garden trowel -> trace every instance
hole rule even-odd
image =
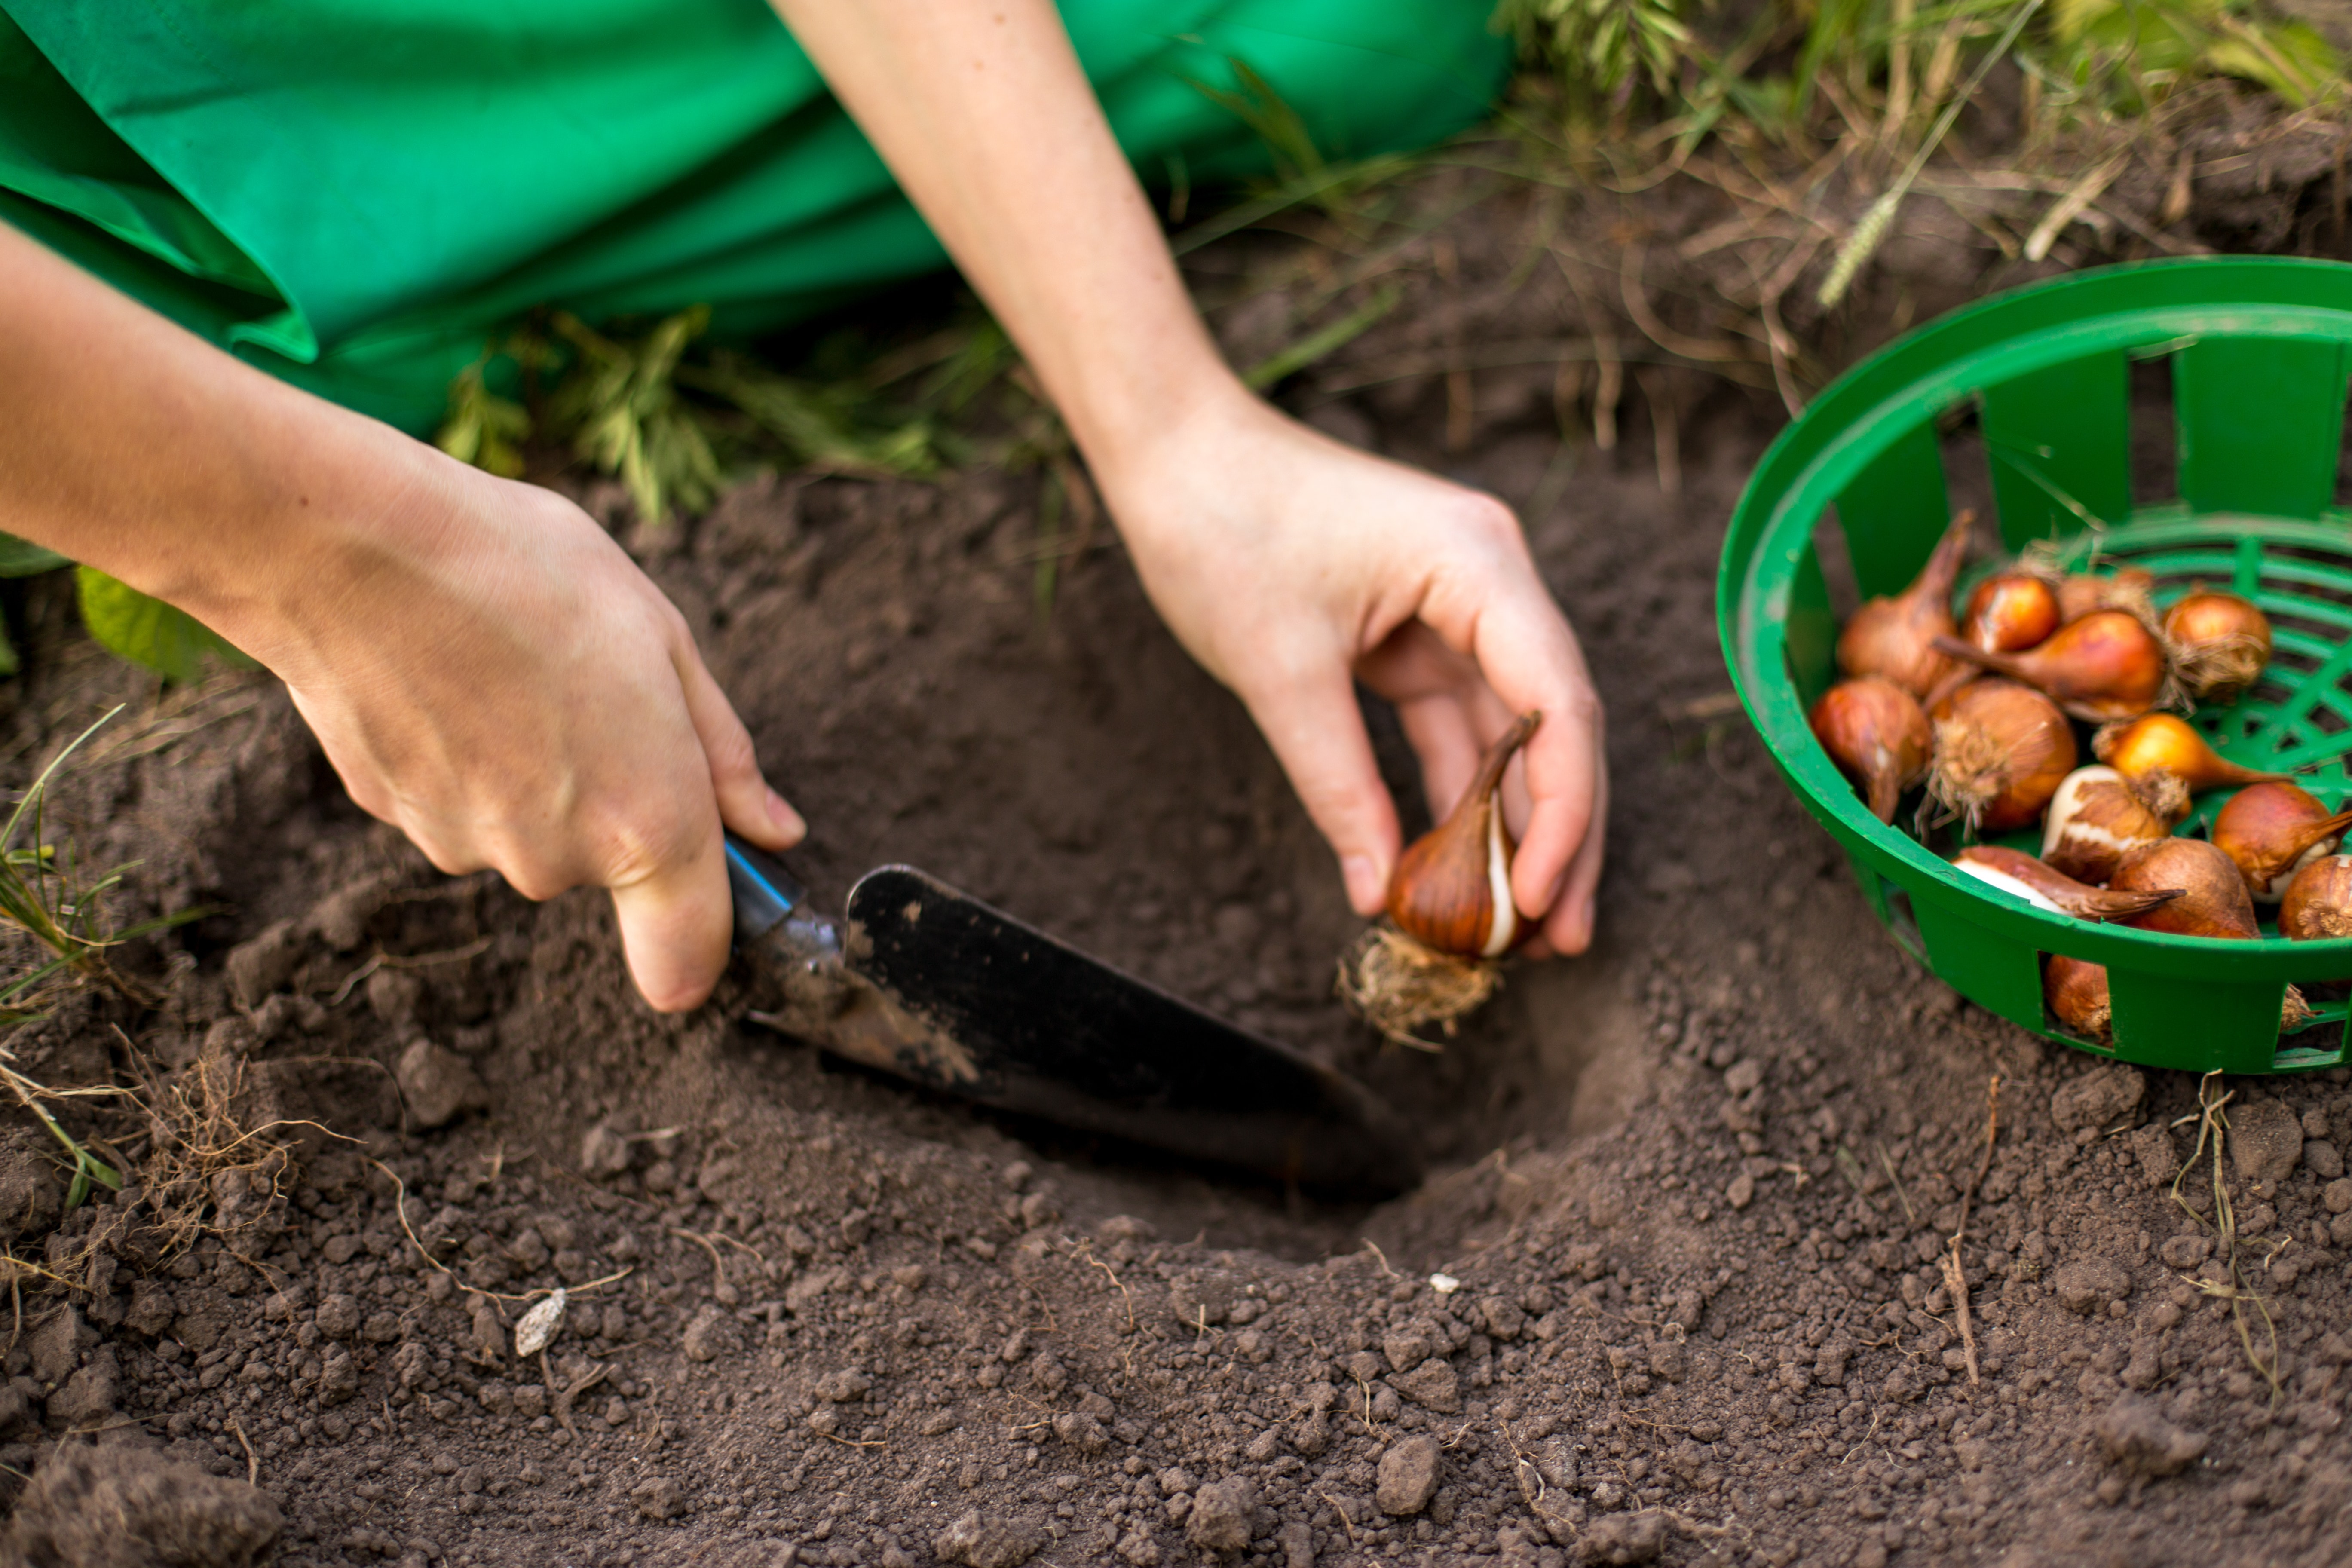
[[[1245,1168],[1315,1188],[1383,1196],[1417,1183],[1419,1163],[1397,1114],[1360,1083],[1291,1049],[1259,1037],[1090,957],[915,868],[892,864],[869,872],[853,887],[839,922],[811,909],[806,890],[772,858],[730,836],[727,842],[737,951],[752,961],[784,1001],[755,1020],[865,1065],[965,1100],[1210,1162]]]

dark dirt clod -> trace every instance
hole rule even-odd
[[[1186,1520],[1186,1539],[1191,1545],[1208,1551],[1231,1553],[1245,1550],[1252,1542],[1254,1516],[1258,1506],[1257,1491],[1247,1478],[1236,1476],[1202,1486],[1193,1495],[1192,1505]]]
[[[2236,1172],[2248,1183],[2258,1184],[2281,1182],[2293,1173],[2302,1159],[2304,1136],[2300,1121],[2293,1109],[2277,1100],[2263,1099],[2230,1108],[2230,1139]]]
[[[53,1154],[56,1146],[43,1132],[28,1128],[10,1128],[0,1133],[0,1245],[13,1245],[18,1237],[39,1237],[56,1225],[61,1215],[63,1191],[58,1180]]]
[[[2210,1438],[2204,1433],[2189,1430],[2167,1419],[2155,1403],[2137,1394],[2126,1394],[2113,1402],[2098,1417],[2094,1430],[2108,1455],[2118,1466],[2147,1477],[2173,1476],[2195,1462],[2207,1452]]]
[[[2051,1096],[2051,1119],[2063,1131],[2109,1128],[2137,1109],[2146,1094],[2146,1078],[2137,1068],[2114,1063],[2068,1081]]]
[[[630,1489],[629,1498],[638,1513],[647,1520],[662,1521],[676,1518],[684,1512],[686,1507],[684,1494],[677,1483],[667,1477],[655,1476],[641,1480]]]
[[[261,1562],[282,1531],[281,1510],[268,1495],[246,1482],[210,1476],[191,1465],[167,1460],[150,1447],[67,1445],[46,1458],[18,1502],[6,1540],[9,1561],[43,1568],[236,1568]]]
[[[1656,1510],[1646,1510],[1636,1513],[1613,1515],[1594,1521],[1579,1542],[1579,1558],[1583,1562],[1618,1565],[1646,1563],[1656,1559],[1664,1549],[1671,1531],[1667,1518]]]
[[[487,1109],[490,1103],[488,1091],[470,1062],[459,1054],[426,1040],[415,1040],[403,1051],[396,1068],[397,1079],[415,1124],[424,1129],[440,1128],[467,1110]]]
[[[2122,1300],[2132,1289],[2129,1272],[2111,1258],[2096,1256],[2078,1258],[2060,1267],[2053,1279],[2058,1302],[2068,1310],[2085,1315],[2105,1311],[2110,1304]]]
[[[1441,1458],[1437,1439],[1426,1434],[1418,1434],[1398,1440],[1381,1458],[1378,1465],[1376,1501],[1382,1512],[1394,1516],[1415,1515],[1427,1506],[1438,1488]]]
[[[986,1519],[976,1510],[959,1516],[935,1541],[934,1549],[942,1560],[969,1568],[1017,1568],[1034,1555],[1044,1543],[1044,1534],[1027,1521],[1013,1519]]]

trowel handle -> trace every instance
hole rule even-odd
[[[724,849],[733,906],[734,944],[739,950],[770,935],[798,958],[815,959],[838,954],[840,944],[836,923],[808,909],[808,891],[775,858],[729,832],[724,837]]]

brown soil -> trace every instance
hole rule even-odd
[[[1322,847],[1242,711],[1162,632],[1107,534],[1034,605],[1035,485],[981,473],[937,487],[761,478],[644,558],[684,610],[816,837],[797,862],[826,900],[879,860],[911,860],[1173,990],[1357,1070],[1416,1116],[1436,1177],[1384,1208],[1340,1210],[929,1100],[734,1021],[740,997],[667,1021],[634,1000],[597,897],[529,905],[489,879],[447,880],[350,805],[275,685],[239,676],[161,700],[74,636],[61,589],[35,582],[17,608],[34,653],[5,739],[16,779],[111,700],[135,703],[65,784],[55,816],[99,863],[140,859],[125,908],[227,910],[125,956],[168,995],[152,1010],[83,993],[12,1040],[20,1069],[53,1085],[146,1079],[152,1124],[77,1109],[71,1124],[111,1134],[142,1185],[64,1218],[29,1125],[0,1145],[0,1221],[73,1291],[26,1279],[0,1404],[16,1555],[35,1563],[241,1563],[269,1549],[285,1563],[2333,1563],[2352,1476],[2345,1424],[2347,1075],[2229,1084],[2241,1297],[2211,1246],[2208,1167],[2169,1194],[2196,1128],[2196,1079],[2098,1066],[1962,1005],[1877,932],[1837,858],[1728,707],[1711,619],[1716,544],[1779,401],[1694,380],[1663,443],[1638,402],[1613,453],[1559,438],[1553,367],[1369,377],[1426,346],[1557,337],[1579,303],[1563,276],[1513,273],[1535,214],[1504,192],[1405,254],[1409,308],[1288,395],[1327,426],[1528,505],[1539,562],[1584,636],[1610,710],[1616,795],[1601,945],[1588,958],[1525,968],[1442,1057],[1380,1048],[1330,999],[1331,962],[1356,931]],[[1298,252],[1258,241],[1212,247],[1199,273],[1239,358],[1263,321]],[[573,1290],[545,1354],[514,1359],[514,1321],[552,1286]],[[1679,195],[1651,216],[1681,234],[1720,216]],[[1598,247],[1610,215],[1580,208],[1570,229]],[[1965,1312],[1937,1263],[1957,1231]]]

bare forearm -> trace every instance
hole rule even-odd
[[[1239,393],[1194,311],[1150,208],[1109,129],[1049,0],[776,0],[772,2],[971,281],[1012,335],[1097,467],[1119,462],[1132,447],[1181,419],[1190,405]]]
[[[147,592],[189,608],[234,637],[251,605],[278,591],[305,552],[367,498],[400,487],[417,458],[435,456],[385,427],[279,383],[203,342],[0,224],[0,528],[97,566]]]

